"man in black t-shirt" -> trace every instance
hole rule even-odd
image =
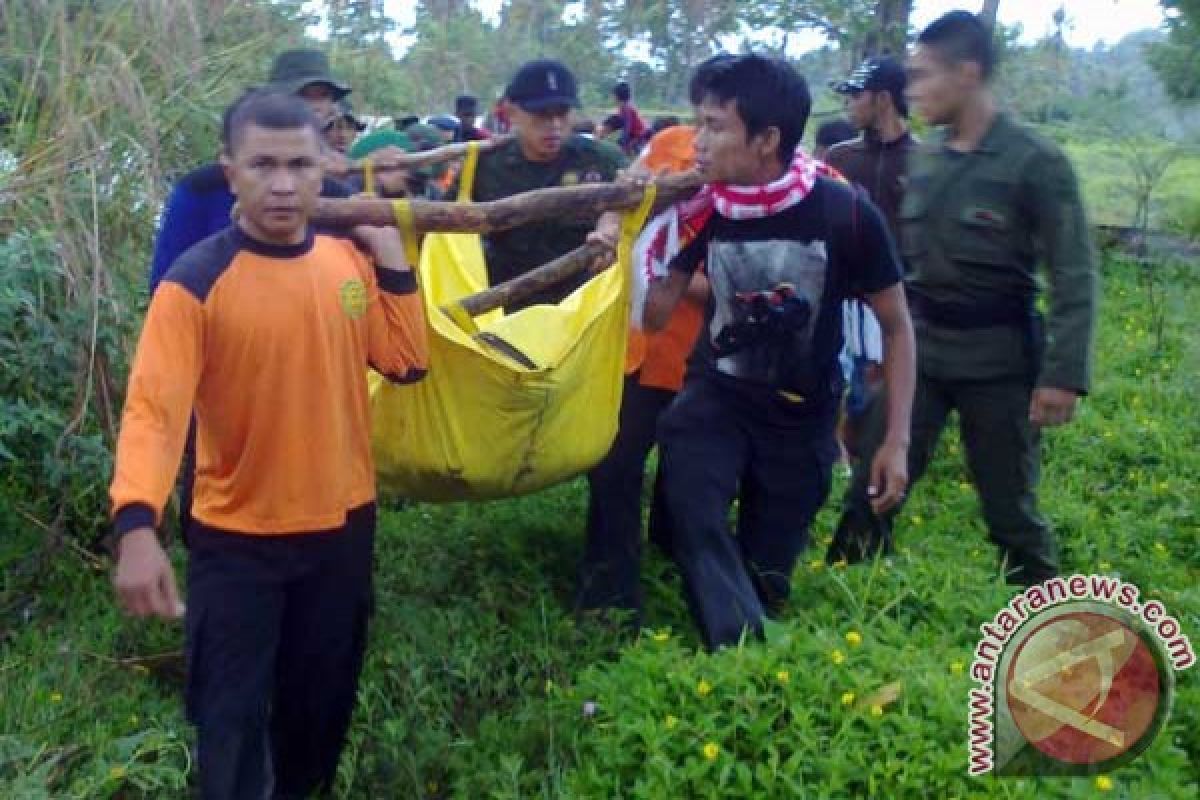
[[[904,299],[898,257],[880,213],[862,194],[822,174],[820,165],[797,148],[812,104],[804,80],[784,62],[755,55],[719,56],[701,64],[690,83],[698,123],[697,167],[710,182],[681,212],[685,224],[701,226],[698,236],[672,260],[669,276],[649,289],[644,322],[650,330],[662,325],[685,291],[693,272],[704,262],[712,290],[708,313],[680,396],[660,420],[658,432],[675,547],[691,608],[709,648],[737,642],[746,630],[761,631],[764,614],[787,597],[795,561],[807,543],[808,526],[828,495],[835,456],[834,425],[843,384],[837,358],[842,345],[842,301],[849,296],[864,295],[880,321],[885,341],[884,370],[888,391],[888,433],[871,466],[876,507],[895,506],[905,490],[908,429],[914,377],[913,334]],[[728,511],[739,500],[737,536],[729,535]]]

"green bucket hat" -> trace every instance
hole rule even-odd
[[[319,83],[328,85],[332,88],[335,100],[340,100],[351,92],[351,88],[341,81],[333,77],[327,56],[321,51],[309,49],[287,50],[279,54],[273,62],[268,80],[273,86],[292,94],[298,93],[306,86]]]
[[[417,150],[411,138],[405,132],[381,130],[363,136],[354,142],[347,154],[351,159],[360,160],[374,152],[388,146],[395,146],[407,152],[413,152]]]

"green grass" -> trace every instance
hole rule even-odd
[[[1079,178],[1090,221],[1094,224],[1132,226],[1134,203],[1131,172],[1119,149],[1104,141],[1072,138],[1064,147]],[[1172,229],[1188,224],[1182,217],[1196,213],[1189,210],[1195,200],[1197,184],[1200,180],[1200,154],[1182,154],[1167,168],[1151,199],[1151,228]]]
[[[1098,794],[1092,779],[968,779],[966,775],[966,698],[971,682],[955,665],[969,663],[980,625],[1006,602],[954,437],[950,435],[904,514],[898,555],[889,563],[846,570],[811,565],[834,522],[831,510],[823,511],[815,530],[818,542],[799,565],[793,601],[772,643],[701,653],[670,566],[653,555],[646,561],[647,631],[637,638],[594,624],[576,625],[567,611],[584,518],[585,491],[579,481],[527,498],[482,505],[419,506],[382,515],[378,552],[378,608],[358,706],[339,781],[340,795],[353,798],[998,797],[1077,798]],[[37,587],[11,568],[36,541],[38,533],[0,511],[0,683],[0,797],[183,797],[189,776],[189,730],[182,717],[179,676],[171,661],[135,660],[181,648],[178,626],[125,620],[114,610],[107,573],[64,551]],[[1162,347],[1154,339],[1148,295],[1129,266],[1107,266],[1095,389],[1074,425],[1046,435],[1041,504],[1059,532],[1066,571],[1117,573],[1160,598],[1200,646],[1200,534],[1195,499],[1200,488],[1200,416],[1196,412],[1200,343],[1192,311],[1200,300],[1197,273],[1180,267],[1163,276],[1172,286]],[[1194,669],[1178,675],[1178,696],[1169,726],[1142,758],[1112,774],[1113,798],[1196,798],[1200,779],[1200,690]],[[900,691],[878,717],[869,712],[872,693],[897,683]],[[857,648],[844,639],[851,629],[863,637]],[[710,742],[718,748],[711,762],[702,752]]]

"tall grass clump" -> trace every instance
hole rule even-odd
[[[243,86],[261,80],[273,52],[302,37],[304,23],[295,4],[142,0],[26,0],[0,4],[0,289],[0,502],[23,524],[43,531],[49,545],[90,543],[102,524],[106,509],[105,491],[133,336],[146,301],[145,278],[156,216],[172,179],[215,156],[220,108]]]

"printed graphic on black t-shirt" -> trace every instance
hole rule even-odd
[[[733,220],[714,214],[699,235],[675,258],[670,268],[691,273],[704,262],[711,288],[706,329],[694,351],[689,369],[744,388],[758,388],[803,396],[816,408],[835,401],[842,387],[837,357],[842,347],[842,300],[881,291],[900,282],[899,259],[879,211],[861,194],[840,183],[821,178],[806,200],[780,213],[757,219]]]
[[[732,377],[778,386],[788,386],[796,382],[795,367],[797,362],[812,362],[812,338],[816,328],[828,270],[827,248],[824,241],[805,242],[781,239],[761,241],[713,241],[709,247],[707,269],[715,306],[707,327],[717,370]]]

